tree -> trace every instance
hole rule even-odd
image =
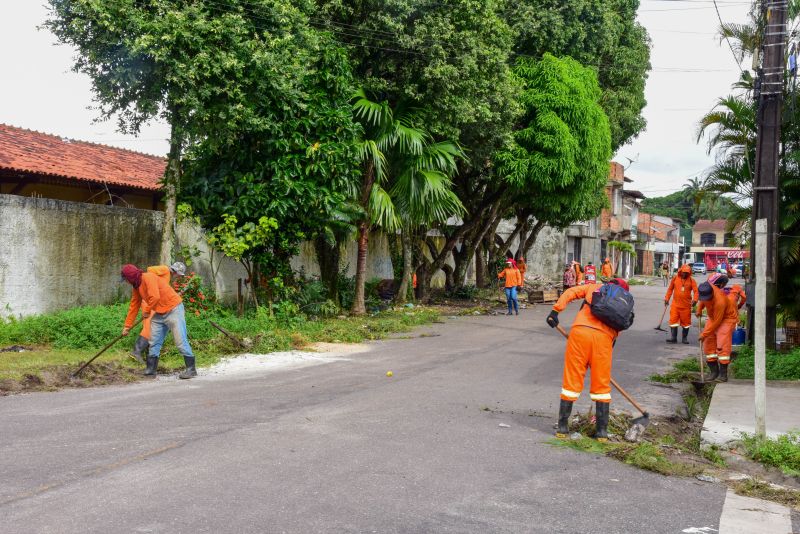
[[[417,125],[414,110],[402,105],[392,108],[387,101],[376,102],[368,98],[363,89],[357,93],[353,106],[354,115],[363,127],[363,137],[357,142],[363,169],[358,199],[365,215],[358,223],[358,248],[354,300],[351,312],[356,315],[365,313],[364,292],[369,231],[374,226],[393,232],[406,225],[407,229],[432,221],[439,221],[459,212],[460,204],[450,190],[450,179],[446,173],[455,171],[455,158],[461,153],[452,142],[433,143],[429,133]],[[404,272],[405,279],[410,273]]]
[[[272,80],[272,87],[285,95],[293,93],[295,82],[306,68],[303,58],[309,58],[309,44],[314,38],[302,10],[309,6],[285,0],[200,0],[192,2],[169,0],[99,2],[94,0],[49,0],[51,16],[45,24],[61,41],[78,49],[73,70],[89,75],[102,119],[117,117],[120,130],[137,134],[142,124],[159,117],[171,124],[170,149],[163,183],[166,211],[162,247],[162,261],[169,261],[171,254],[173,225],[184,151],[198,139],[223,144],[230,144],[232,138],[208,139],[209,126],[224,122],[230,133],[258,118],[251,114],[252,107],[241,101],[251,96],[240,87],[250,83],[255,72]]]
[[[612,153],[629,142],[644,130],[646,123],[641,113],[646,103],[644,95],[645,84],[650,67],[650,40],[646,31],[635,19],[640,0],[524,0],[507,5],[504,16],[516,34],[514,52],[539,59],[547,52],[557,57],[568,56],[595,70],[602,91],[601,104],[609,119],[612,141]]]

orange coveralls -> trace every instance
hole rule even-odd
[[[678,327],[689,328],[691,325],[691,306],[698,301],[698,287],[696,282],[691,276],[691,268],[688,264],[684,264],[678,271],[678,273],[672,280],[669,286],[664,299],[666,303],[674,296],[670,310],[670,327]],[[689,273],[689,277],[683,280],[679,275],[683,272]]]
[[[708,312],[708,321],[700,336],[703,340],[703,351],[707,361],[712,362],[718,361],[723,365],[729,364],[732,346],[732,335],[738,321],[738,310],[735,303],[719,288],[713,286],[713,298],[705,303],[704,307]]]
[[[591,368],[590,396],[593,401],[609,403],[611,400],[611,388],[612,348],[618,332],[605,324],[592,315],[589,304],[581,307],[574,321],[567,341],[562,388],[560,398],[566,401],[576,401],[582,391],[587,368]],[[579,299],[584,299],[591,305],[592,295],[603,284],[591,284],[581,286],[576,286],[565,291],[552,308],[559,313],[565,309],[569,302]]]
[[[584,282],[584,274],[579,263],[575,262],[573,262],[574,268],[575,266],[576,276],[576,284],[581,286]]]
[[[603,264],[602,267],[601,272],[601,276],[605,278],[611,278],[613,275],[613,268],[610,262],[610,259],[607,258]]]
[[[737,309],[741,309],[746,302],[746,294],[742,286],[736,284],[730,287],[730,291],[727,296],[732,302],[736,305]]]
[[[518,269],[520,273],[521,277],[521,279],[524,283],[524,278],[527,268],[525,261],[521,258],[517,263]]]
[[[505,278],[505,288],[517,287],[523,285],[523,280],[519,269],[508,267],[498,274],[498,279]]]
[[[169,284],[169,276],[165,279],[162,275],[153,273],[149,270],[142,274],[141,285],[137,288],[133,288],[129,307],[124,326],[129,329],[134,323],[140,307],[144,313],[152,316],[152,312],[165,314],[181,303],[182,299]],[[149,320],[145,321],[148,330],[146,337],[144,327],[140,336],[149,338]]]

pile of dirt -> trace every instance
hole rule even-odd
[[[131,368],[116,362],[108,363],[94,363],[87,367],[79,377],[73,379],[72,375],[76,370],[78,366],[60,366],[49,368],[36,374],[26,374],[18,379],[8,379],[0,380],[0,396],[4,396],[17,393],[41,391],[52,391],[67,387],[80,388],[102,385],[129,383],[143,378],[140,370]]]
[[[525,278],[525,286],[527,290],[552,290],[561,289],[563,283],[561,279],[543,276],[544,275],[526,273]]]

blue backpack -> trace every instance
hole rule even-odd
[[[615,330],[620,331],[630,328],[634,321],[634,299],[632,295],[622,287],[616,284],[607,283],[593,293],[590,308],[592,314],[605,324]]]

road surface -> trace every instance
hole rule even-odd
[[[395,339],[369,344],[371,350],[311,366],[276,368],[233,376],[207,376],[186,382],[168,378],[133,385],[0,397],[0,533],[444,532],[671,533],[718,526],[725,495],[724,486],[648,473],[611,459],[551,446],[561,380],[564,340],[543,322],[550,306],[523,309],[519,317],[477,316],[454,318],[416,331],[413,339]],[[663,287],[635,287],[637,322],[616,344],[614,376],[654,412],[673,413],[681,401],[672,390],[645,383],[643,378],[691,352],[695,346],[666,346],[664,333],[653,331],[663,308]],[[629,409],[623,398],[615,394],[612,409]],[[566,327],[577,308],[575,304],[561,318]],[[588,385],[578,405],[588,406]]]

